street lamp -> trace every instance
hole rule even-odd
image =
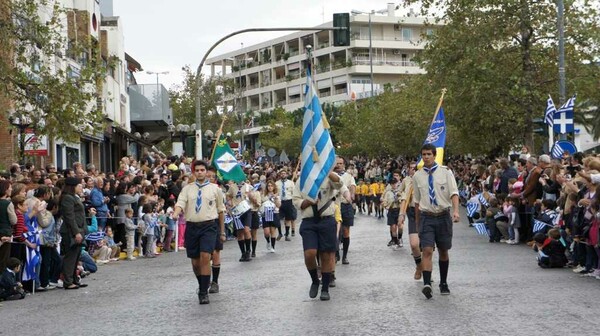
[[[369,58],[370,70],[371,92],[371,97],[374,97],[374,80],[373,71],[372,48],[372,24],[371,15],[377,13],[381,14],[387,12],[387,8],[386,10],[381,10],[377,11],[371,10],[370,12],[366,12],[357,10],[352,10],[351,13],[353,15],[363,14],[367,14],[368,16],[369,43]]]
[[[19,131],[19,163],[24,165],[25,157],[25,148],[26,140],[24,137],[26,129],[30,128],[32,123],[31,119],[25,116],[17,117],[15,118],[12,114],[14,113],[9,112],[9,116],[8,119],[11,125],[15,126]]]

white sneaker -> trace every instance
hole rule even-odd
[[[58,288],[62,288],[64,287],[63,282],[64,281],[59,279],[56,286]]]
[[[269,241],[268,243],[267,241],[266,246],[267,252],[271,252],[272,247]]]
[[[574,273],[579,273],[581,271],[585,269],[586,268],[582,266],[578,266],[574,269],[573,270]]]
[[[131,256],[133,257],[128,257],[127,260],[133,261],[131,260],[135,260],[138,258]]]
[[[517,245],[518,243],[518,241],[512,240],[511,241],[507,243],[510,245]]]
[[[502,239],[501,238],[500,243],[507,243],[510,241],[508,240]]]
[[[268,252],[273,253],[277,252],[274,250],[276,249],[272,247],[270,251]]]

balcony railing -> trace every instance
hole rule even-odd
[[[163,85],[149,84],[143,85],[132,85],[128,87],[130,108],[130,117],[131,122],[152,122],[167,125],[171,118],[169,104],[169,93]]]
[[[301,101],[301,98],[299,97],[297,98],[289,98],[289,104],[291,104],[296,103]]]
[[[250,90],[258,88],[258,83],[254,83],[256,84],[251,84],[246,87],[247,90]]]
[[[390,58],[373,58],[373,65],[376,66],[388,65],[393,66],[412,67],[416,67],[419,65],[415,62],[406,60]],[[353,64],[358,65],[370,65],[370,60],[367,58],[357,57],[352,58]]]
[[[291,57],[295,56],[299,54],[299,51],[297,50],[290,50],[289,53],[289,57]]]
[[[319,92],[319,97],[326,97],[331,96],[331,91],[326,91],[322,92]]]
[[[343,89],[337,89],[334,91],[336,95],[339,94],[346,94],[347,92],[346,88],[341,88]]]
[[[372,35],[372,41],[393,41],[402,42],[419,43],[421,39],[415,38],[405,39],[404,37],[398,36],[400,37],[390,36],[376,36]],[[361,40],[366,41],[370,40],[368,35],[364,36],[362,36],[358,34],[354,35],[351,35],[351,40]]]
[[[319,50],[320,49],[326,48],[330,46],[330,43],[328,42],[324,42],[326,43],[320,43],[318,46]]]
[[[276,105],[280,105],[281,106],[286,105],[286,100],[284,99],[280,100],[278,100],[276,101]]]

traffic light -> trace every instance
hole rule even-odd
[[[538,134],[545,137],[549,136],[548,130],[548,126],[546,124],[544,119],[542,118],[534,118],[533,120],[532,118],[533,126],[533,133]]]
[[[350,17],[349,13],[333,13],[333,27],[345,28],[346,29],[334,30],[333,34],[334,42],[334,46],[350,46]]]

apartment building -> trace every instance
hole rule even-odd
[[[333,32],[318,28],[332,26],[332,22],[316,26],[314,32],[298,32],[213,57],[207,60],[212,76],[220,75],[233,79],[236,85],[236,92],[225,97],[225,105],[236,106],[237,111],[267,112],[280,105],[289,111],[303,107],[304,97],[306,46],[311,45],[313,52],[314,76],[321,101],[332,103],[364,98],[371,96],[371,61],[369,57],[369,42],[372,46],[373,94],[381,93],[384,84],[397,82],[403,76],[425,73],[412,59],[416,52],[424,48],[423,37],[434,32],[436,26],[426,25],[425,19],[412,13],[402,17],[395,16],[395,6],[390,6],[384,15],[370,14],[352,15],[350,19],[351,42],[349,47],[333,47]],[[369,26],[369,15],[372,22]]]

